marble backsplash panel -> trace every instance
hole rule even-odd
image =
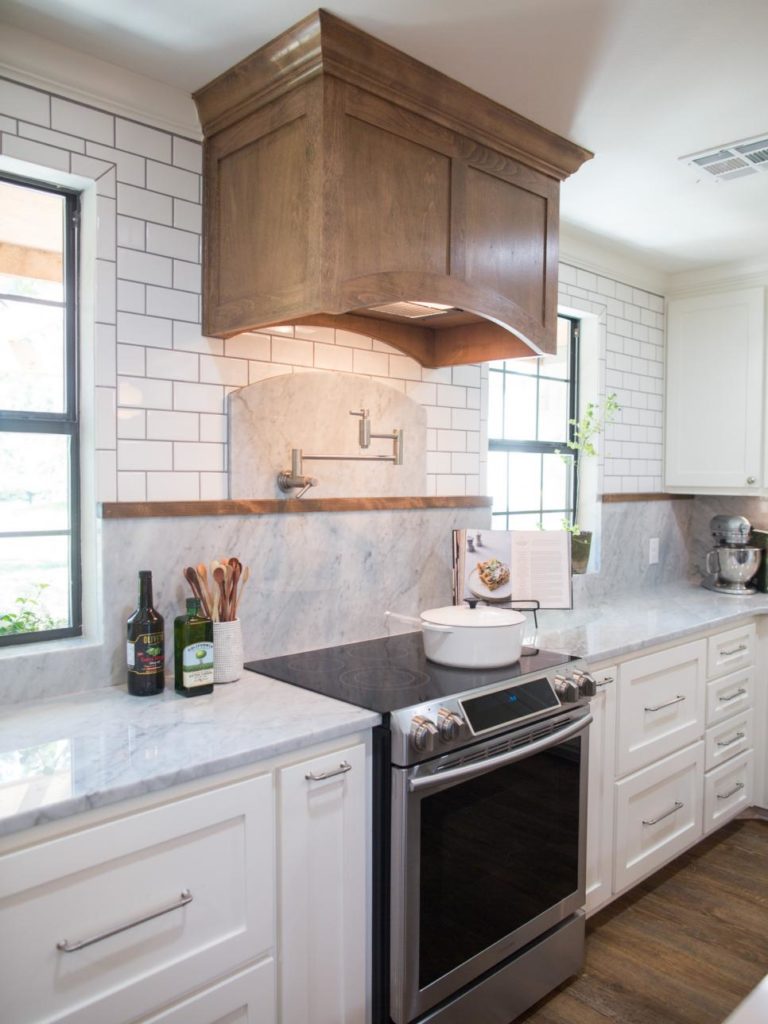
[[[171,669],[173,618],[183,611],[185,598],[191,594],[181,572],[184,566],[236,554],[252,571],[240,607],[246,660],[368,639],[388,633],[386,609],[413,616],[423,609],[452,603],[452,530],[462,528],[489,529],[489,509],[435,509],[420,510],[174,518],[112,519],[102,521],[103,562],[100,606],[103,610],[102,640],[47,646],[43,653],[26,648],[0,660],[0,703],[30,700],[125,683],[125,622],[136,603],[138,570],[152,570],[155,606],[165,618],[168,673]]]

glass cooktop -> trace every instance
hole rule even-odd
[[[542,673],[576,659],[561,653],[542,651],[522,656],[518,662],[497,669],[475,670],[444,667],[426,659],[420,631],[245,663],[246,669],[383,714],[481,687],[517,680],[532,673]]]

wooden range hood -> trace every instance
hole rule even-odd
[[[430,367],[555,352],[556,341],[557,253],[559,183],[593,155],[324,11],[317,11],[194,94],[205,138],[203,331],[221,337],[276,325],[299,324],[339,327],[381,339]]]

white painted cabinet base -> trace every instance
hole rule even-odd
[[[753,752],[749,751],[744,754],[733,758],[713,771],[707,773],[705,780],[704,815],[704,825],[705,833],[709,833],[752,804],[753,782]]]
[[[219,983],[163,1012],[144,1019],[140,1024],[272,1024],[276,1021],[275,1002],[275,966],[273,958],[268,958],[257,965]]]

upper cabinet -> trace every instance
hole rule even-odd
[[[765,371],[765,289],[757,287],[670,300],[668,304],[667,333],[667,368],[665,456],[667,490],[697,493],[754,494],[768,493],[766,462],[768,451],[764,435],[763,411],[766,390]]]
[[[296,323],[341,327],[381,339],[430,367],[555,352],[556,339],[557,255],[559,184],[591,154],[321,10],[314,13],[195,94],[205,139],[203,328],[207,334],[224,337],[246,330]]]

